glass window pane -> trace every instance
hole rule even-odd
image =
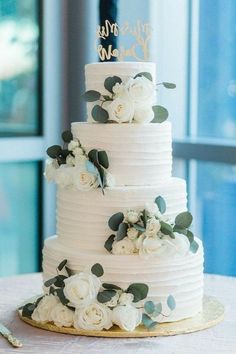
[[[35,135],[39,133],[39,109],[38,105],[39,97],[39,89],[38,72],[39,68],[38,57],[38,49],[39,27],[38,21],[39,13],[38,9],[39,5],[37,0],[5,0],[0,2],[0,104],[0,135]]]
[[[200,0],[200,7],[199,42],[199,95],[198,110],[199,114],[198,125],[198,136],[204,136],[236,139],[236,67],[235,63],[236,45],[236,0]]]
[[[236,225],[236,167],[234,166],[219,163],[201,162],[197,162],[195,167],[196,175],[196,189],[197,193],[195,201],[195,224],[197,224],[199,231],[204,243],[205,251],[205,272],[230,275],[236,275],[236,264],[235,260],[236,248],[236,239],[235,235]]]
[[[39,205],[39,182],[38,178],[39,174],[39,165],[35,162],[28,162],[24,163],[4,163],[0,164],[0,276],[21,273],[37,271],[39,261],[38,257],[39,253],[39,243],[38,230],[40,210]]]

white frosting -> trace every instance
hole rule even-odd
[[[131,187],[124,187],[106,188],[104,197],[100,189],[94,190],[88,196],[88,192],[62,189],[58,189],[57,198],[57,233],[61,242],[66,248],[69,247],[84,251],[94,252],[97,254],[107,252],[104,247],[105,240],[113,233],[108,226],[108,219],[115,213],[132,208],[138,208],[143,209],[146,202],[153,202],[157,196],[161,195],[166,200],[167,208],[166,215],[172,219],[179,213],[186,210],[186,185],[184,179],[172,178],[168,182],[155,186]]]
[[[126,289],[130,283],[139,282],[146,283],[149,287],[149,293],[148,298],[152,300],[156,303],[161,301],[164,305],[169,294],[173,295],[176,301],[176,308],[173,312],[170,317],[159,319],[164,322],[169,321],[174,321],[193,316],[202,310],[203,283],[203,250],[201,241],[197,239],[200,248],[195,255],[190,252],[186,255],[182,256],[178,254],[165,259],[154,258],[150,259],[142,259],[138,255],[118,256],[107,254],[95,254],[84,252],[83,247],[72,248],[61,243],[59,237],[51,237],[46,241],[43,256],[43,262],[44,280],[51,278],[55,275],[55,270],[59,263],[64,259],[68,259],[68,266],[76,272],[82,271],[96,263],[102,264],[104,271],[102,282],[114,283]],[[92,241],[96,239],[95,235]],[[85,234],[84,238],[88,237]]]
[[[105,95],[110,94],[104,87],[104,82],[107,77],[112,76],[116,76],[121,77],[122,81],[134,76],[141,72],[148,72],[152,75],[154,84],[156,77],[156,64],[149,62],[106,62],[102,63],[94,63],[85,65],[85,81],[86,91],[91,90],[95,90]],[[93,107],[96,103],[87,103],[88,121],[90,122],[94,122],[91,115],[91,111]]]
[[[103,149],[107,152],[110,164],[109,171],[114,177],[116,181],[116,185],[156,185],[163,181],[165,181],[171,177],[172,159],[171,134],[171,122],[165,122],[161,124],[156,123],[144,124],[100,124],[78,123],[72,123],[72,131],[74,138],[79,139],[82,145],[88,153],[92,149]]]

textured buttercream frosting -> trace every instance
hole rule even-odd
[[[74,138],[79,139],[83,147],[88,151],[95,148],[105,150],[108,154],[110,166],[109,171],[114,177],[117,185],[156,185],[168,180],[171,176],[172,160],[171,133],[171,122],[165,122],[161,124],[152,123],[148,124],[100,124],[78,123],[72,123],[72,131]]]
[[[149,293],[148,298],[155,302],[161,302],[165,304],[167,298],[171,293],[174,297],[176,302],[176,310],[167,318],[160,318],[160,322],[174,321],[193,316],[202,310],[203,283],[203,250],[201,241],[197,239],[200,248],[195,255],[190,252],[186,255],[177,255],[161,259],[155,257],[148,259],[142,259],[138,255],[118,256],[107,254],[92,254],[88,252],[84,252],[80,247],[66,247],[61,243],[59,238],[55,236],[50,238],[46,241],[43,256],[43,276],[45,281],[55,275],[55,270],[62,259],[69,259],[68,265],[73,271],[78,272],[89,268],[97,262],[103,265],[104,271],[103,282],[114,283],[126,289],[130,283],[139,282],[143,282],[149,286]]]
[[[186,210],[186,185],[184,179],[172,178],[166,182],[155,186],[125,187],[106,188],[104,197],[99,189],[93,190],[91,193],[74,190],[58,189],[57,198],[57,233],[62,244],[66,247],[76,248],[82,251],[89,252],[93,252],[96,254],[107,252],[104,247],[105,242],[112,232],[108,226],[108,221],[112,214],[132,208],[138,208],[143,209],[146,202],[153,202],[157,196],[161,195],[166,200],[167,208],[166,215],[172,219],[179,213]]]

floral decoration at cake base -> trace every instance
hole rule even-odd
[[[191,318],[179,321],[166,323],[159,323],[154,329],[148,329],[142,325],[138,326],[134,331],[129,332],[125,331],[114,325],[113,327],[108,330],[95,331],[89,330],[79,330],[72,327],[67,328],[65,327],[59,327],[51,323],[47,323],[43,324],[22,316],[22,310],[18,311],[20,318],[25,322],[34,327],[54,332],[83,336],[103,337],[118,338],[133,338],[167,336],[190,333],[206,329],[212,327],[224,320],[224,306],[214,297],[208,296],[204,296],[203,303],[203,311],[197,315]],[[28,300],[32,302],[32,299]]]

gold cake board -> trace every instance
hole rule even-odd
[[[169,336],[194,332],[209,328],[216,325],[224,319],[224,306],[214,297],[208,296],[204,296],[203,303],[203,311],[194,317],[180,321],[158,324],[155,329],[149,330],[142,326],[137,327],[135,331],[129,332],[122,330],[117,325],[108,330],[97,331],[85,330],[79,330],[74,328],[58,327],[56,325],[49,323],[43,324],[22,316],[20,309],[18,312],[21,319],[32,326],[49,331],[80,336],[104,337],[115,338],[131,338],[148,337]]]

